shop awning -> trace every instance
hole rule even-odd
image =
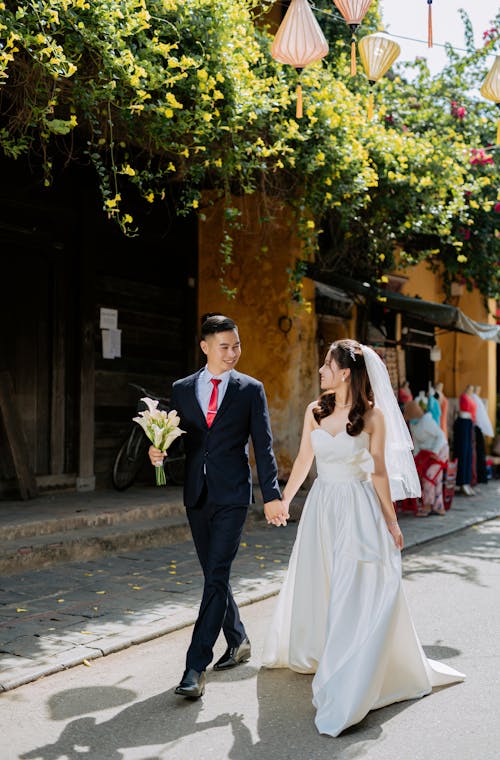
[[[328,296],[327,288],[334,291],[343,293],[344,299],[354,295],[374,299],[381,297],[385,299],[384,304],[387,308],[412,315],[422,321],[445,330],[461,332],[500,343],[500,326],[477,322],[468,317],[458,308],[449,304],[442,304],[402,295],[388,290],[379,289],[365,282],[361,282],[344,276],[330,275],[325,276],[311,265],[308,270],[308,276],[314,280],[316,288],[321,295]],[[340,300],[339,295],[334,295],[335,299]],[[325,282],[326,278],[331,281]]]

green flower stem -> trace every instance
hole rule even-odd
[[[155,466],[156,478],[156,485],[159,486],[165,486],[166,484],[166,479],[165,472],[163,464],[161,465]]]

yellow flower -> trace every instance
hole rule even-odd
[[[463,254],[459,254],[457,257],[457,262],[462,263],[463,263],[467,262],[468,258]]]
[[[145,194],[145,198],[148,203],[153,203],[155,198],[155,196],[153,192],[151,190],[146,196]]]
[[[123,216],[123,220],[124,224],[128,224],[132,223],[133,219],[133,218],[130,214],[126,214]]]
[[[121,202],[121,195],[117,193],[113,199],[108,199],[105,201],[105,205],[109,208],[115,208],[117,205],[120,200]]]
[[[174,108],[181,109],[183,109],[183,104],[178,101],[173,93],[167,91],[166,95],[166,99],[170,106]]]
[[[120,174],[124,174],[130,176],[135,176],[136,172],[135,171],[130,165],[127,164],[122,167]]]
[[[313,220],[308,220],[306,225],[308,229],[313,229],[315,228],[315,224]]]
[[[192,207],[195,208],[195,209],[199,207],[199,201],[196,199],[195,198],[192,202]]]

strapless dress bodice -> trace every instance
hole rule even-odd
[[[323,428],[315,428],[311,434],[311,440],[316,459],[317,472],[319,481],[334,482],[353,480],[367,480],[374,468],[373,459],[369,451],[369,435],[364,430],[358,436],[350,436],[345,430],[334,436]]]

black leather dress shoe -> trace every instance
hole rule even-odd
[[[223,670],[235,667],[236,666],[241,663],[247,662],[250,658],[251,654],[251,645],[249,640],[246,636],[242,643],[237,647],[228,647],[223,655],[214,665],[214,670]]]
[[[205,671],[199,672],[193,669],[187,669],[184,673],[180,683],[175,690],[175,694],[188,698],[196,699],[201,697],[204,693],[205,687]]]

